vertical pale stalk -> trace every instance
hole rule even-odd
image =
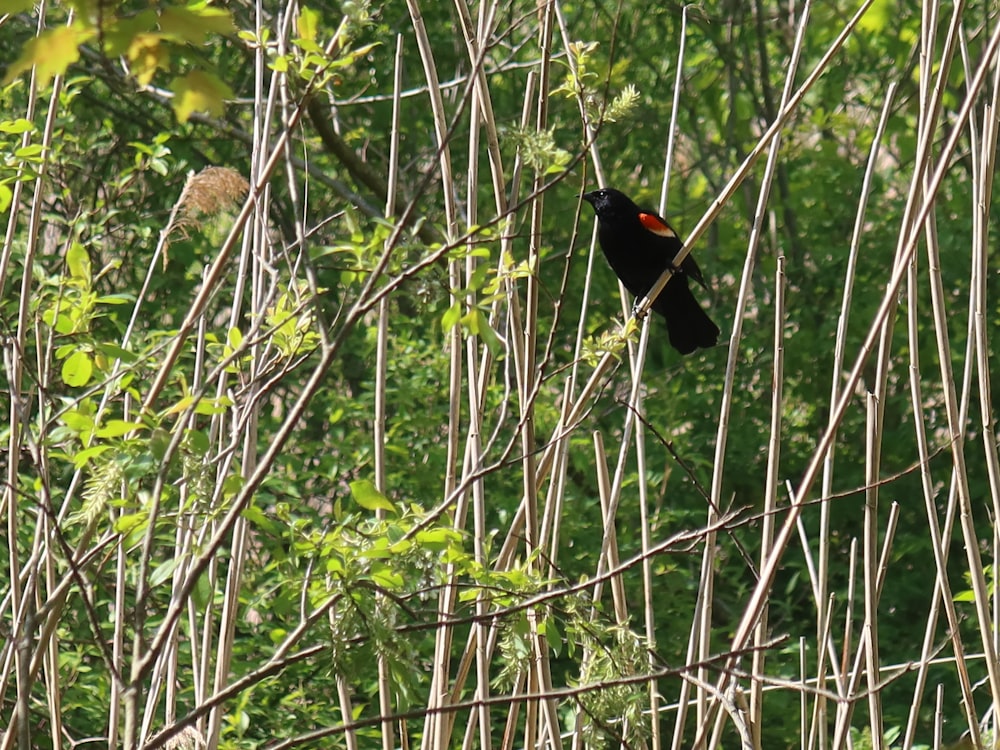
[[[525,550],[530,566],[538,570],[537,552],[542,549],[539,536],[538,491],[541,482],[537,475],[535,449],[534,398],[540,375],[537,369],[537,334],[539,326],[539,268],[542,234],[544,176],[536,173],[530,205],[530,223],[528,233],[528,266],[533,271],[527,277],[524,311],[524,331],[513,331],[513,336],[523,336],[523,361],[515,363],[520,376],[519,397],[520,431],[525,515]],[[555,4],[550,2],[540,7],[541,23],[538,33],[540,55],[538,96],[534,127],[538,133],[548,128],[549,93],[551,86],[552,39],[555,22]],[[552,689],[547,638],[539,626],[544,613],[535,607],[527,612],[534,654],[532,675],[528,683],[541,693],[550,693]],[[556,750],[562,747],[555,699],[545,698],[537,702],[530,702],[527,709],[525,746],[529,747],[535,724],[532,712],[537,710],[538,736],[544,739]]]
[[[374,483],[378,491],[384,493],[388,491],[386,475],[387,470],[385,450],[387,439],[386,428],[387,345],[389,321],[389,297],[383,297],[378,304],[374,413],[373,426]],[[392,118],[390,137],[385,214],[389,219],[395,215],[399,172],[399,145],[401,110],[401,97],[403,86],[403,61],[404,37],[397,33],[394,67]],[[395,746],[393,722],[388,718],[393,710],[392,682],[389,665],[384,655],[379,653],[377,664],[379,695],[379,712],[382,717],[381,730],[382,750],[392,750]],[[378,509],[377,518],[385,518],[385,510]]]
[[[474,626],[475,634],[476,695],[480,702],[479,707],[473,710],[469,725],[478,724],[481,750],[490,750],[491,744],[490,710],[486,701],[490,695],[489,662],[487,651],[487,594],[481,590],[476,598],[476,614],[480,618]],[[483,395],[480,391],[480,375],[478,367],[480,356],[477,336],[466,335],[465,343],[468,419],[466,431],[466,454],[468,467],[479,467],[482,460],[482,443],[483,417],[481,408]],[[469,123],[468,162],[466,180],[466,211],[469,231],[478,221],[478,185],[479,175],[478,156],[480,141],[480,118],[473,114]],[[486,547],[486,518],[484,482],[480,476],[471,480],[473,515],[473,545],[475,561],[485,570],[488,566]],[[478,295],[472,284],[478,261],[473,254],[475,240],[470,236],[465,257],[465,285],[468,290],[463,304],[467,315],[478,315]],[[483,101],[489,97],[480,82],[474,89],[472,110],[493,111]]]
[[[774,319],[774,364],[772,370],[772,390],[771,419],[764,498],[764,507],[761,531],[761,564],[767,558],[774,532],[774,512],[777,506],[782,420],[784,364],[785,286],[785,255],[778,254],[775,278]],[[768,637],[768,611],[764,610],[755,631],[751,674],[756,676],[765,674],[766,653],[763,647]],[[754,747],[761,747],[763,683],[755,679],[750,685],[750,718]]]
[[[944,718],[944,686],[938,683],[936,690],[935,697],[935,707],[933,731],[933,750],[940,750],[943,746],[942,742]]]
[[[809,735],[808,697],[809,693],[808,687],[809,675],[807,656],[807,642],[803,635],[798,641],[799,657],[799,708],[800,714],[799,729],[801,742],[799,750],[808,750],[811,745],[808,741]],[[754,740],[757,747],[760,747],[758,737],[755,736]]]
[[[882,411],[873,393],[867,393],[866,461],[866,484],[863,541],[864,591],[864,628],[862,641],[865,645],[865,669],[867,676],[869,717],[873,750],[884,750],[884,736],[882,724],[879,659],[878,618],[876,574],[878,501],[878,471],[881,441],[881,421]]]

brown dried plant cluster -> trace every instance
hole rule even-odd
[[[246,179],[233,169],[226,167],[210,166],[195,174],[190,175],[178,201],[177,217],[171,228],[185,233],[188,228],[200,228],[205,217],[214,217],[225,211],[233,208],[246,197],[250,186]]]

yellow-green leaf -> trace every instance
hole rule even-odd
[[[72,242],[68,250],[66,258],[71,277],[77,280],[83,281],[89,286],[91,279],[91,264],[88,252],[79,242]]]
[[[35,4],[35,0],[0,0],[0,14],[9,14],[11,15],[32,10]]]
[[[84,449],[73,455],[73,459],[74,467],[78,470],[83,468],[93,458],[100,455],[112,447],[106,444],[101,445],[97,445]]]
[[[28,131],[32,131],[36,128],[31,121],[23,118],[0,122],[0,132],[12,134],[20,134]]]
[[[503,352],[503,343],[495,329],[489,323],[488,319],[482,311],[477,310],[478,320],[478,331],[480,336],[489,350],[492,356],[497,357]]]
[[[114,527],[117,532],[121,534],[129,534],[134,530],[144,525],[148,520],[148,515],[144,511],[139,513],[122,515],[115,523]]]
[[[82,387],[88,383],[93,371],[93,363],[90,356],[86,351],[77,351],[66,359],[63,363],[61,372],[61,376],[64,383],[71,387]]]
[[[194,396],[185,396],[166,410],[165,414],[168,415],[182,413],[191,407],[195,402]]]
[[[176,568],[180,558],[172,558],[157,566],[150,575],[150,586],[156,586],[164,582],[170,578]]]
[[[139,429],[143,429],[144,425],[140,422],[130,422],[123,420],[114,420],[109,421],[96,431],[96,436],[102,438],[113,438],[122,436]]]
[[[131,71],[138,82],[144,86],[149,84],[158,69],[169,69],[169,51],[162,43],[162,35],[157,33],[138,33],[131,40],[127,52],[127,57],[131,64]]]
[[[454,302],[442,316],[441,322],[442,330],[446,333],[451,330],[454,326],[458,324],[462,316],[462,306],[460,302]]]
[[[179,40],[193,44],[203,44],[208,33],[229,34],[235,31],[231,15],[228,11],[208,6],[201,7],[193,6],[184,7],[168,6],[160,15],[160,27],[162,31],[175,37]]]
[[[319,21],[319,14],[310,8],[304,6],[301,7],[300,14],[297,20],[297,29],[300,38],[310,40],[316,40]]]
[[[185,76],[172,79],[171,88],[174,93],[173,106],[178,122],[186,122],[193,112],[206,112],[217,117],[223,114],[224,100],[233,97],[232,89],[215,75],[202,71],[192,71]]]
[[[379,566],[372,571],[371,575],[373,582],[377,585],[390,590],[398,590],[404,585],[404,579],[400,574],[388,566]]]
[[[388,498],[376,489],[373,483],[368,480],[358,480],[350,483],[350,487],[353,499],[363,508],[371,511],[384,510],[396,513],[396,508]]]
[[[897,12],[897,5],[896,0],[875,0],[868,10],[858,23],[858,28],[866,32],[875,33],[882,32],[894,18]]]
[[[94,37],[95,30],[68,26],[52,29],[25,43],[20,56],[9,68],[3,82],[4,86],[24,72],[35,66],[39,85],[43,87],[48,85],[52,78],[65,72],[68,67],[80,58],[79,46]]]

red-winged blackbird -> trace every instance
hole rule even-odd
[[[684,244],[667,222],[655,214],[641,209],[622,192],[606,188],[583,194],[583,198],[592,204],[599,221],[598,236],[601,247],[610,265],[627,289],[638,299],[643,297],[672,262]],[[720,330],[701,308],[689,288],[688,278],[692,278],[707,289],[702,273],[692,257],[688,255],[652,305],[652,309],[666,318],[670,344],[682,354],[689,354],[699,347],[706,348],[716,345]]]

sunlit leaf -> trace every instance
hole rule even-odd
[[[208,33],[227,34],[236,32],[231,15],[228,11],[212,7],[199,7],[193,6],[183,7],[171,6],[164,9],[160,16],[160,27],[162,31],[175,37],[179,40],[193,44],[203,44]]]
[[[487,317],[482,311],[476,310],[478,334],[486,345],[492,356],[497,357],[503,350],[503,344],[495,329],[490,325]]]
[[[106,444],[92,446],[82,450],[73,455],[73,461],[75,469],[80,470],[89,463],[90,459],[100,455],[112,447]]]
[[[35,0],[0,0],[0,14],[15,14],[32,10],[35,4]]]
[[[217,117],[223,114],[225,100],[233,97],[232,89],[215,75],[202,71],[193,71],[184,76],[173,79],[170,86],[174,93],[173,106],[178,122],[186,122],[193,112],[204,112]]]
[[[80,59],[79,46],[94,37],[95,30],[72,26],[63,26],[44,32],[24,45],[21,55],[9,68],[2,84],[8,84],[24,72],[35,66],[39,85],[43,87],[48,85],[55,76],[64,74],[69,66]]]
[[[63,363],[61,373],[61,377],[64,383],[71,387],[82,387],[88,383],[93,371],[93,363],[91,357],[87,352],[80,350],[68,357]]]
[[[442,328],[445,333],[449,331],[461,320],[462,308],[461,303],[455,302],[443,315],[441,321]]]
[[[358,480],[350,483],[350,487],[353,499],[364,509],[373,511],[380,510],[384,510],[395,513],[396,511],[395,507],[389,499],[375,488],[375,484],[368,480]]]
[[[11,120],[0,122],[0,132],[14,134],[19,134],[34,130],[36,126],[29,120],[21,118],[15,120]]]
[[[897,11],[897,5],[896,0],[875,0],[868,10],[858,23],[858,29],[865,32],[877,33],[883,32],[894,18]]]
[[[318,25],[320,18],[318,13],[310,8],[302,6],[297,21],[297,28],[299,36],[303,39],[311,40],[315,40],[317,36]]]
[[[97,437],[106,438],[112,438],[119,437],[144,428],[144,425],[140,422],[130,422],[123,420],[114,420],[109,420],[100,428],[96,432]]]
[[[81,243],[73,242],[70,246],[67,252],[66,261],[72,278],[83,281],[89,286],[91,279],[91,264],[89,255],[85,247]]]
[[[127,535],[144,526],[148,521],[148,515],[144,512],[139,513],[123,515],[118,518],[114,525],[115,530],[120,534]]]
[[[126,56],[130,62],[132,73],[140,84],[144,86],[149,84],[159,68],[165,70],[169,68],[169,51],[162,43],[162,35],[155,33],[140,33],[131,39]]]

